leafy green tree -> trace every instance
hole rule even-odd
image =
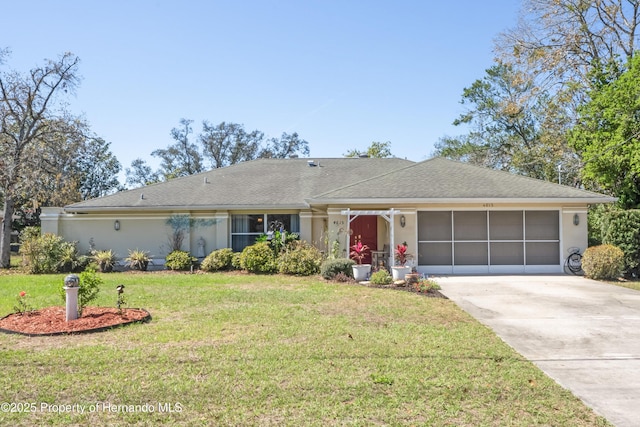
[[[16,198],[26,186],[35,187],[30,177],[47,172],[46,158],[40,153],[55,141],[67,140],[59,137],[61,133],[66,135],[77,131],[77,123],[65,110],[61,98],[75,89],[79,80],[77,75],[79,59],[71,53],[67,53],[55,60],[47,60],[45,65],[33,68],[25,75],[15,72],[0,72],[0,187],[4,200],[2,229],[0,233],[0,268],[10,268],[10,249],[11,219],[14,212]]]
[[[217,125],[212,125],[205,120],[202,125],[203,129],[199,137],[199,140],[203,148],[204,157],[210,161],[212,168],[219,168],[258,158],[264,139],[264,133],[257,130],[251,132],[247,132],[242,124],[223,122]]]
[[[179,121],[183,128],[173,128],[171,131],[171,137],[177,142],[166,149],[157,149],[150,154],[161,159],[160,173],[164,176],[165,180],[199,173],[204,171],[202,160],[202,156],[197,146],[189,141],[189,136],[193,131],[191,127],[192,120],[182,119]]]
[[[390,147],[392,146],[390,141],[383,142],[373,141],[369,147],[365,151],[361,151],[358,149],[353,149],[344,154],[344,157],[352,158],[353,157],[358,157],[362,155],[365,155],[371,158],[386,158],[393,157]]]
[[[117,159],[109,149],[110,144],[101,138],[89,138],[81,148],[76,167],[79,178],[79,190],[82,201],[91,198],[101,197],[122,189],[117,175],[122,169],[121,165]]]
[[[589,93],[590,101],[578,109],[578,122],[570,134],[570,141],[579,152],[584,162],[583,177],[592,188],[607,192],[618,197],[620,205],[624,208],[640,208],[640,59],[634,57],[619,78],[608,81],[602,78],[594,79],[602,83]]]
[[[172,130],[172,136],[178,142],[166,149],[159,149],[152,152],[153,156],[160,157],[162,161],[160,168],[155,172],[144,160],[138,158],[132,162],[130,168],[126,168],[127,184],[133,186],[141,186],[160,181],[205,171],[205,162],[212,168],[219,168],[259,158],[286,158],[296,154],[309,155],[308,142],[300,137],[297,133],[283,133],[280,138],[271,138],[266,140],[263,132],[256,130],[249,132],[245,130],[244,125],[230,122],[222,122],[217,125],[213,125],[203,120],[201,133],[197,137],[198,144],[190,143],[188,137],[193,131],[191,127],[192,120],[181,119],[182,128]]]
[[[145,186],[154,183],[159,182],[163,179],[158,171],[153,171],[152,169],[143,159],[138,158],[131,162],[131,168],[125,168],[126,179],[126,183],[133,188]]]
[[[292,156],[301,154],[308,157],[309,151],[308,142],[300,138],[298,134],[294,132],[293,134],[283,133],[280,138],[272,138],[268,140],[267,145],[261,152],[259,155],[260,158],[287,158]]]

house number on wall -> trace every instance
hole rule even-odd
[[[485,208],[489,208],[494,207],[494,204],[492,203],[484,203],[482,206]]]

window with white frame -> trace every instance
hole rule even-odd
[[[258,237],[270,231],[280,231],[280,228],[291,233],[300,233],[300,222],[298,214],[234,214],[231,218],[231,236],[232,248],[234,252],[240,252],[247,246],[253,245]]]

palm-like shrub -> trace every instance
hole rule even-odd
[[[133,250],[129,250],[128,258],[125,258],[126,263],[127,267],[131,268],[135,270],[146,271],[151,260],[149,252],[137,249]]]
[[[101,250],[96,252],[91,256],[92,260],[96,263],[100,272],[111,272],[113,269],[117,261],[117,257],[115,253],[111,250]]]

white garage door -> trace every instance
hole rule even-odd
[[[419,271],[434,274],[463,273],[520,273],[561,272],[559,210],[510,210],[508,211],[428,211],[418,212],[418,257]]]

